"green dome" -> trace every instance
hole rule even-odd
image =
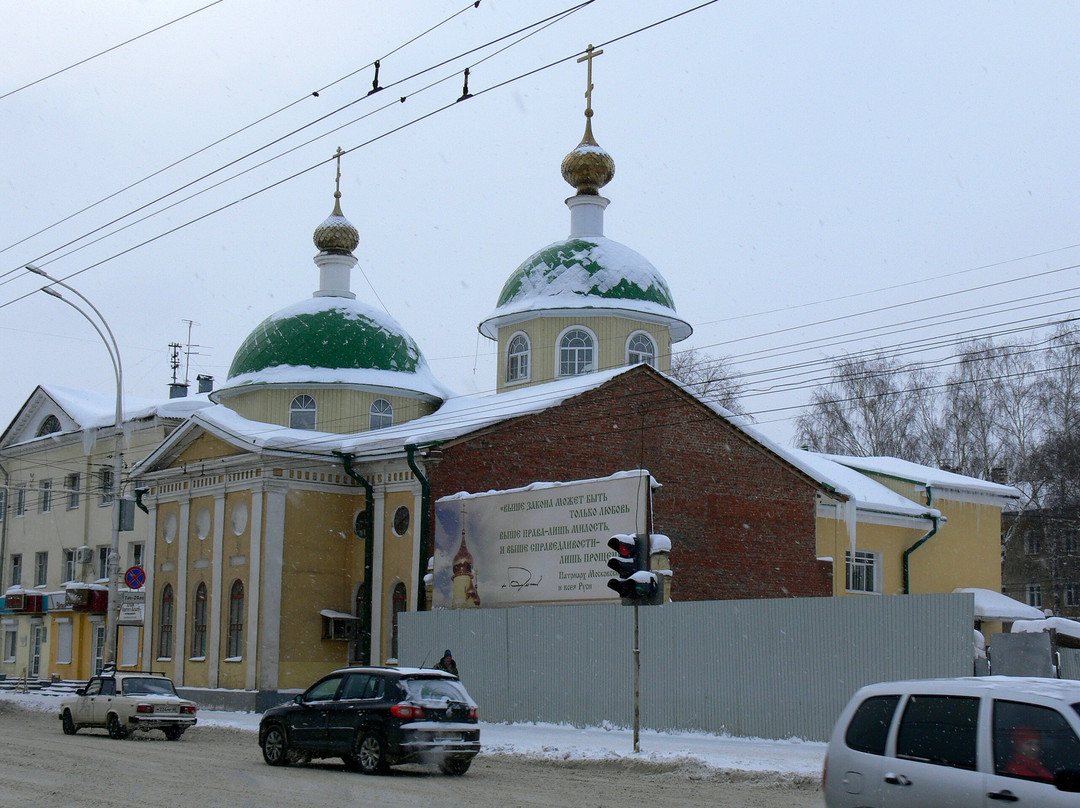
[[[665,280],[650,262],[633,250],[604,236],[573,237],[554,243],[533,254],[515,270],[504,285],[494,312],[480,326],[482,333],[493,338],[500,322],[523,313],[577,309],[615,310],[628,316],[642,315],[647,319],[657,319],[671,325],[673,339],[683,339],[690,334],[690,327],[677,316],[673,299]]]
[[[441,396],[444,391],[434,379],[416,343],[393,318],[361,302],[347,298],[326,296],[312,298],[290,306],[270,316],[255,328],[236,352],[228,373],[229,386],[261,384],[347,383],[389,387]]]

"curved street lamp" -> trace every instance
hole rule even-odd
[[[85,295],[61,280],[53,277],[36,266],[26,264],[26,269],[71,292],[83,301],[93,312],[97,320],[92,317],[81,307],[48,286],[42,287],[41,291],[65,303],[81,314],[94,328],[103,341],[109,354],[113,367],[116,385],[115,419],[114,423],[115,439],[112,479],[112,494],[113,498],[111,547],[107,566],[108,588],[108,603],[105,651],[105,665],[116,665],[117,655],[116,651],[119,608],[118,574],[119,570],[119,537],[121,518],[120,480],[122,471],[123,414],[122,369],[119,347],[107,322],[101,313]]]

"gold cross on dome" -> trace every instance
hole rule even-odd
[[[340,188],[341,170],[341,157],[343,152],[340,146],[336,149],[335,157],[337,162],[336,179],[335,198],[340,198],[341,196]]]
[[[591,96],[593,88],[592,77],[592,64],[593,58],[603,53],[603,49],[595,49],[591,43],[586,49],[585,55],[577,59],[578,64],[587,60],[587,88],[586,92],[587,106],[585,113],[586,117],[591,117],[593,113],[591,102]]]

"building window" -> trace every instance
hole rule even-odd
[[[530,371],[529,363],[530,353],[530,346],[528,338],[524,333],[517,333],[510,341],[508,347],[506,375],[506,382],[518,382],[528,380]]]
[[[103,505],[112,504],[114,493],[113,469],[106,467],[102,467],[99,472],[100,488],[100,493],[99,504]]]
[[[15,516],[20,517],[25,515],[26,507],[26,490],[25,486],[19,486],[16,491]]]
[[[400,537],[404,535],[408,530],[410,522],[410,514],[409,510],[406,506],[402,505],[395,510],[392,519],[392,528],[395,535]]]
[[[205,658],[206,652],[207,595],[207,589],[205,584],[200,582],[196,588],[194,600],[191,654],[191,658]]]
[[[55,415],[49,415],[41,423],[37,431],[36,436],[39,437],[61,431],[61,425],[58,419]]]
[[[78,508],[80,495],[80,473],[66,474],[64,486],[67,493],[67,507],[69,510]]]
[[[172,655],[174,618],[174,593],[171,584],[166,584],[162,590],[160,607],[159,632],[158,657],[164,659],[170,659]]]
[[[1027,584],[1025,588],[1026,601],[1028,605],[1038,608],[1042,608],[1041,585],[1039,584]]]
[[[13,626],[5,627],[4,646],[4,662],[10,663],[15,661],[17,648],[17,635],[18,637],[17,627]]]
[[[391,647],[391,654],[396,660],[398,657],[398,615],[407,610],[407,591],[405,585],[400,582],[395,585],[392,596],[392,624]]]
[[[878,566],[878,554],[874,552],[851,550],[845,552],[846,560],[846,587],[848,591],[872,593],[879,591],[877,570]]]
[[[63,578],[64,582],[72,581],[76,580],[76,551],[72,549],[63,549]]]
[[[1070,607],[1080,606],[1080,585],[1074,582],[1071,582],[1064,585],[1063,592],[1063,597],[1064,605]]]
[[[375,400],[370,407],[370,430],[375,430],[391,426],[393,422],[393,408],[389,401],[380,398]]]
[[[72,660],[73,636],[73,627],[70,621],[57,623],[57,664],[70,664]]]
[[[354,519],[354,533],[357,539],[362,540],[366,540],[368,535],[367,512],[365,509],[357,513]]]
[[[237,659],[243,656],[242,644],[243,640],[244,605],[244,586],[241,580],[236,580],[233,584],[230,591],[229,616],[226,657]]]
[[[21,554],[13,554],[11,557],[11,574],[10,587],[21,587],[22,575],[22,558]]]
[[[651,337],[643,332],[637,332],[630,337],[627,346],[627,364],[632,365],[642,363],[656,367],[656,347]]]
[[[1041,546],[1040,535],[1033,531],[1029,531],[1025,536],[1024,546],[1025,554],[1030,555],[1035,555],[1041,553]]]
[[[573,376],[588,373],[595,370],[594,347],[594,340],[590,333],[580,328],[573,328],[565,333],[559,341],[559,376]]]
[[[2,521],[6,518],[7,496],[7,489],[0,489],[0,521]]]
[[[39,486],[39,512],[44,513],[50,512],[52,507],[52,480],[48,479],[40,481]]]
[[[129,544],[128,549],[129,563],[129,567],[144,567],[145,553],[145,544],[141,542],[134,542]]]
[[[290,413],[289,426],[294,429],[315,430],[317,418],[317,408],[315,400],[309,395],[303,394],[294,398],[290,406]]]
[[[37,552],[35,555],[35,573],[34,575],[35,587],[45,586],[47,581],[48,552]]]
[[[1080,551],[1080,536],[1076,531],[1071,531],[1065,535],[1064,552],[1074,554]]]
[[[98,580],[107,579],[109,574],[109,563],[110,547],[105,545],[97,547],[98,565],[97,563]]]

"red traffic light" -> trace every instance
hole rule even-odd
[[[624,534],[618,534],[611,537],[608,542],[608,547],[617,553],[620,558],[628,559],[634,557],[636,544],[634,535]]]

